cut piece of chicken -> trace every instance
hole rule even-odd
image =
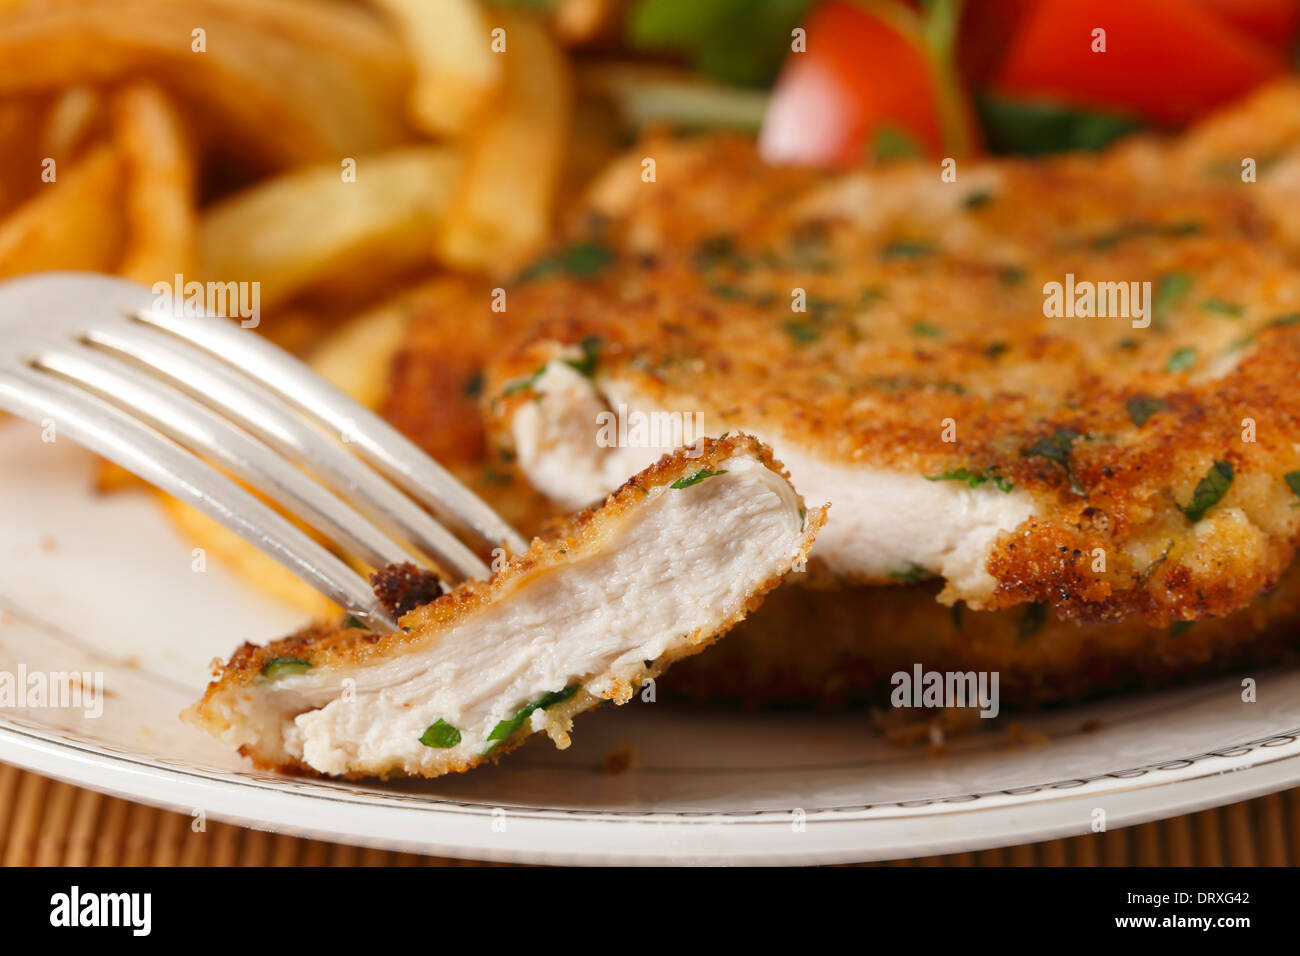
[[[953,596],[978,604],[997,584],[984,565],[998,534],[1015,528],[1034,514],[1034,498],[1022,489],[998,490],[1004,483],[972,488],[970,481],[932,481],[920,473],[817,454],[789,430],[760,422],[763,440],[780,447],[793,479],[810,500],[836,504],[817,553],[817,561],[840,577],[884,583],[936,572],[947,580]],[[509,429],[519,466],[533,484],[567,509],[594,500],[670,448],[697,437],[685,428],[697,419],[706,433],[723,430],[717,411],[691,412],[691,402],[668,408],[646,397],[631,380],[602,375],[599,383],[575,371],[565,350],[530,380],[531,400],[515,405]],[[635,422],[660,422],[656,440],[600,441],[596,424],[609,415]]]
[[[600,506],[584,511],[547,539],[536,539],[525,554],[512,557],[489,582],[469,583],[400,617],[400,630],[384,635],[346,627],[312,629],[263,647],[244,644],[184,717],[264,766],[342,776],[431,776],[464,771],[514,748],[534,731],[545,730],[560,748],[567,745],[573,717],[604,700],[626,703],[640,683],[659,674],[672,661],[698,652],[740,620],[794,567],[802,565],[825,510],[807,509],[767,447],[747,436],[733,436],[680,450],[629,480]]]

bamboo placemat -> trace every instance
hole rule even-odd
[[[485,864],[312,841],[209,821],[203,833],[193,831],[190,817],[103,795],[0,764],[0,864],[5,866],[56,865],[125,866],[181,865],[188,866],[334,866],[379,865],[472,866]],[[999,849],[899,861],[887,865],[917,866],[1098,865],[1295,865],[1300,862],[1300,792],[1299,788],[1212,810],[1098,834]]]

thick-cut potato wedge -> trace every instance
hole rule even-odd
[[[173,281],[173,276],[189,274],[197,263],[197,212],[195,206],[195,160],[180,119],[165,93],[151,84],[139,83],[119,91],[112,99],[114,132],[126,166],[126,213],[129,236],[127,253],[118,271],[121,275],[150,286],[159,281]]]
[[[481,271],[503,272],[518,266],[544,242],[549,233],[553,203],[573,111],[573,84],[564,56],[542,26],[529,17],[502,10],[499,17],[506,30],[506,84],[502,100],[470,143],[465,173],[440,237],[439,250],[445,261],[454,266]]]
[[[359,6],[303,0],[130,0],[88,3],[83,0],[45,0],[0,10],[0,96],[18,92],[56,90],[79,84],[110,84],[128,77],[151,77],[200,110],[211,138],[227,149],[274,166],[292,165],[386,148],[410,138],[400,112],[409,73],[409,62],[396,35],[371,12]]]
[[[462,160],[455,150],[439,146],[412,146],[357,159],[355,182],[345,182],[338,163],[294,171],[261,183],[216,205],[203,216],[200,226],[200,259],[203,278],[210,281],[258,281],[262,308],[269,308],[318,281],[346,276],[377,289],[394,276],[432,258],[434,240],[461,171]]]
[[[504,77],[503,57],[491,51],[491,24],[487,13],[476,0],[371,0],[372,4],[390,17],[399,28],[416,71],[416,78],[408,99],[408,114],[413,124],[427,133],[455,137],[468,132],[502,84]]]
[[[122,161],[115,147],[102,144],[70,168],[56,167],[56,181],[42,184],[39,192],[0,223],[0,278],[36,271],[63,269],[112,272],[119,260],[123,243],[122,216]]]

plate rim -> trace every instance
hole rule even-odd
[[[733,813],[725,811],[600,811],[523,808],[468,806],[435,798],[399,803],[370,794],[346,800],[343,786],[337,795],[277,785],[276,779],[241,779],[236,773],[181,767],[111,752],[88,741],[74,744],[0,720],[0,759],[31,771],[122,798],[184,813],[200,807],[207,818],[247,827],[315,839],[463,859],[528,863],[660,865],[749,863],[796,864],[863,862],[968,851],[1087,834],[1088,813],[1078,812],[1084,801],[1106,799],[1108,830],[1248,799],[1300,783],[1300,728],[1212,753],[1162,762],[1185,764],[1173,769],[1154,764],[1141,773],[1115,772],[1076,787],[1038,786],[995,802],[969,798],[877,804],[865,811],[813,810],[806,813],[802,832],[792,829],[792,810]],[[950,826],[962,818],[978,817],[981,827]],[[502,822],[503,830],[483,825],[484,818]],[[791,843],[792,831],[810,836]]]

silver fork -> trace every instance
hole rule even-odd
[[[499,546],[519,554],[527,543],[483,501],[389,425],[281,349],[234,322],[211,316],[179,316],[155,307],[155,295],[127,280],[80,273],[47,273],[0,284],[0,409],[39,424],[54,423],[55,435],[65,435],[215,518],[371,627],[393,629],[395,623],[366,580],[347,563],[215,467],[241,479],[341,549],[374,568],[407,561],[433,566],[446,582],[488,576],[481,555]],[[478,543],[478,552],[464,544],[451,529]]]

